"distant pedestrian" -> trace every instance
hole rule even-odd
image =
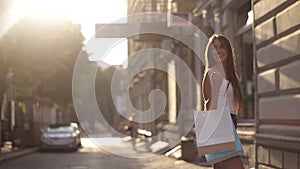
[[[133,116],[129,119],[130,121],[130,125],[129,123],[128,131],[130,132],[131,140],[132,145],[135,150],[136,150],[136,146],[135,142],[136,144],[136,140],[138,137],[138,125],[134,120],[134,116]]]

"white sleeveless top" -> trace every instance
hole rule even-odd
[[[223,109],[224,104],[225,106],[225,107],[229,107],[230,111],[230,113],[235,114],[236,114],[234,99],[233,89],[231,84],[230,83],[227,79],[223,78],[222,84],[221,84],[218,97],[217,105],[217,109]],[[221,74],[217,72],[215,68],[209,68],[207,72],[209,76],[210,80],[211,86],[213,86],[212,77],[215,73]],[[228,82],[229,83],[229,87],[228,84]],[[205,109],[206,111],[206,106]],[[225,98],[226,96],[226,100]],[[228,89],[227,87],[228,86]],[[224,103],[225,101],[225,104]]]

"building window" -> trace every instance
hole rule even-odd
[[[235,28],[235,43],[237,59],[236,61],[237,69],[241,77],[242,91],[244,97],[243,102],[244,107],[243,109],[243,113],[241,113],[241,117],[247,119],[254,119],[254,100],[253,77],[253,46],[252,33],[253,13],[251,9],[251,5],[250,1],[235,11],[234,30]]]

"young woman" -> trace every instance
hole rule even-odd
[[[237,113],[242,111],[242,96],[240,88],[238,76],[236,72],[233,57],[233,53],[231,45],[229,40],[225,36],[221,35],[213,35],[209,40],[205,55],[206,61],[206,69],[203,81],[202,89],[203,91],[203,96],[205,100],[205,109],[208,110],[215,109],[219,107],[224,105],[229,107],[231,112],[231,117],[236,127],[237,125]],[[244,169],[243,164],[240,157],[236,156],[227,160],[217,163],[213,165],[214,169]],[[221,106],[219,94],[220,95],[222,85],[225,85],[226,89],[225,93],[226,99]]]

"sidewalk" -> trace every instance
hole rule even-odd
[[[198,167],[196,168],[203,169],[212,169],[212,166],[206,162],[205,163],[201,157],[196,155],[197,156],[193,158],[192,155],[190,155],[186,156],[187,153],[194,153],[192,151],[188,150],[189,151],[185,150],[185,157],[183,157],[182,147],[183,146],[179,145],[171,149],[170,148],[168,143],[163,141],[158,141],[156,142],[151,144],[151,145],[148,150],[151,153],[157,154],[161,154],[162,157],[160,158],[163,158],[163,156],[167,157],[171,159],[177,160],[177,162],[182,163],[186,163],[193,164]],[[147,152],[147,149],[146,149],[144,144],[140,144],[144,142],[140,142],[136,143],[136,150],[134,151],[142,152],[141,157],[143,154],[143,152]],[[132,149],[131,144],[126,146],[129,147],[129,150],[126,150],[126,154],[127,153]],[[123,144],[127,142],[130,142],[130,140],[123,139]]]
[[[39,150],[39,148],[38,147],[35,147],[31,148],[26,148],[17,150],[13,150],[9,152],[5,151],[4,152],[3,148],[0,154],[0,163],[13,159],[19,157],[30,154]]]

